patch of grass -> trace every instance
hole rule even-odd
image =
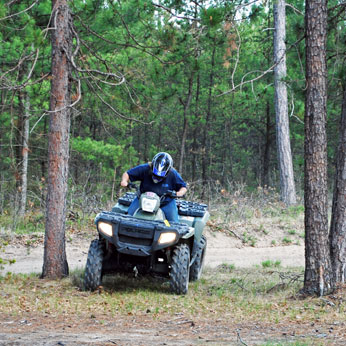
[[[284,214],[285,214],[292,217],[297,217],[299,215],[303,214],[305,209],[304,206],[305,205],[294,205],[292,206],[287,207],[289,208],[284,209]]]
[[[1,257],[1,255],[5,252],[5,248],[8,244],[8,242],[0,238],[0,266],[0,270],[4,269],[4,265],[7,264],[13,264],[17,261],[14,259],[5,259]]]
[[[271,268],[276,267],[276,268],[281,266],[281,261],[277,260],[278,261],[267,260],[265,262],[264,260],[261,264],[263,268]]]
[[[291,235],[294,235],[298,232],[296,230],[292,229],[287,231],[289,232],[288,233]]]
[[[233,264],[228,264],[224,263],[220,265],[219,268],[220,271],[228,272],[232,272],[235,268],[235,265]]]
[[[265,228],[263,224],[261,224],[257,230],[258,232],[262,232],[263,234],[268,235],[269,233],[270,232],[266,229]]]
[[[291,244],[293,242],[292,239],[285,237],[284,237],[282,241],[284,244]]]
[[[248,234],[249,233],[245,232],[243,234],[243,242],[244,244],[248,244],[253,247],[255,246],[257,241],[256,237],[253,236]]]

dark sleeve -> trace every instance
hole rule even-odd
[[[147,164],[143,164],[132,168],[127,171],[127,173],[129,176],[131,182],[136,181],[142,181],[144,178],[147,173],[148,175],[149,169],[149,165]]]
[[[174,189],[175,191],[179,191],[181,187],[187,187],[187,186],[186,182],[185,182],[177,171],[174,171],[175,175],[175,185]]]

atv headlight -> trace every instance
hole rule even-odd
[[[176,239],[176,233],[172,232],[165,232],[167,233],[162,233],[159,238],[158,243],[160,244],[164,244],[174,242]]]
[[[114,234],[113,233],[112,225],[108,223],[102,221],[98,223],[98,228],[100,232],[110,237]]]
[[[154,212],[156,208],[158,203],[156,199],[143,198],[142,200],[142,204],[141,206],[143,211],[148,212]]]

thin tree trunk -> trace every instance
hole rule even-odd
[[[265,142],[263,156],[262,182],[262,186],[269,186],[269,176],[270,156],[270,148],[272,140],[271,137],[271,130],[272,126],[270,120],[270,104],[271,103],[267,102],[266,109],[266,125],[265,138]]]
[[[42,277],[59,278],[68,275],[68,265],[66,257],[65,240],[66,199],[67,193],[68,179],[69,142],[70,120],[70,83],[71,67],[69,61],[69,57],[72,51],[72,41],[71,24],[72,20],[68,5],[66,0],[52,0],[52,22],[55,27],[52,30],[52,73],[50,107],[50,117],[48,141],[48,185],[46,209],[46,222],[44,252],[44,259]]]
[[[44,180],[45,180],[46,174],[47,174],[46,169],[47,171],[46,159],[44,155],[41,155],[42,158],[40,162],[41,168],[41,179]],[[47,133],[47,116],[45,116],[44,119],[43,129],[43,133],[46,137]]]
[[[198,128],[199,127],[195,126],[193,133],[192,155],[192,174],[191,178],[193,182],[195,181],[197,174],[197,165],[198,159],[197,161],[198,145],[197,140]],[[199,116],[199,106],[200,86],[200,75],[198,72],[197,76],[196,85],[195,107],[195,117],[197,122],[198,122]]]
[[[327,157],[326,134],[326,106],[327,96],[326,83],[327,79],[326,56],[327,5],[327,0],[306,0],[306,12],[305,16],[306,28],[306,79],[307,85],[305,105],[305,143],[304,147],[305,155],[305,266],[304,291],[308,294],[316,294],[323,295],[329,293],[333,287],[328,235],[327,194]]]
[[[19,216],[22,217],[25,215],[27,196],[27,182],[28,160],[29,148],[28,144],[29,140],[29,115],[30,103],[28,94],[26,92],[24,99],[24,108],[23,125],[22,144],[22,160],[21,183],[21,193],[19,209]]]
[[[202,147],[202,177],[203,189],[201,198],[204,198],[205,189],[207,182],[207,168],[209,161],[209,148],[207,148],[207,142],[209,133],[210,123],[211,112],[212,100],[212,91],[214,80],[214,74],[216,46],[216,39],[214,38],[212,55],[211,58],[211,69],[209,77],[209,88],[208,94],[207,105],[206,122],[204,127]]]
[[[179,167],[178,169],[181,174],[183,173],[183,165],[185,153],[185,147],[187,135],[188,127],[188,120],[187,113],[191,103],[192,96],[193,82],[194,76],[194,72],[193,70],[189,79],[189,85],[187,99],[185,103],[183,103],[184,107],[184,111],[183,115],[184,119],[181,146],[180,154]]]
[[[335,185],[334,189],[330,237],[330,243],[331,257],[334,279],[337,284],[346,284],[346,89],[345,87],[343,98],[342,112],[341,117],[340,136],[337,156]]]
[[[148,135],[149,129],[149,125],[144,124],[144,158],[145,162],[147,162],[151,160],[153,158],[149,158],[149,145],[148,141],[149,133]],[[147,123],[148,116],[149,115],[145,114],[145,120]]]
[[[286,50],[285,39],[286,33],[285,4],[285,0],[277,0],[277,2],[274,6],[274,23],[275,27],[274,36],[274,62],[277,64],[274,69],[275,85],[275,102],[276,122],[277,144],[279,166],[280,178],[280,189],[282,201],[288,205],[296,204],[296,196],[294,178],[290,141],[289,130],[287,91],[284,79],[286,78]]]

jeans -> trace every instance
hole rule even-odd
[[[173,199],[165,205],[161,207],[165,215],[167,220],[173,222],[179,222],[178,211],[176,203],[177,202]],[[128,209],[128,214],[130,215],[134,215],[134,214],[139,207],[139,199],[136,197],[132,202]]]

